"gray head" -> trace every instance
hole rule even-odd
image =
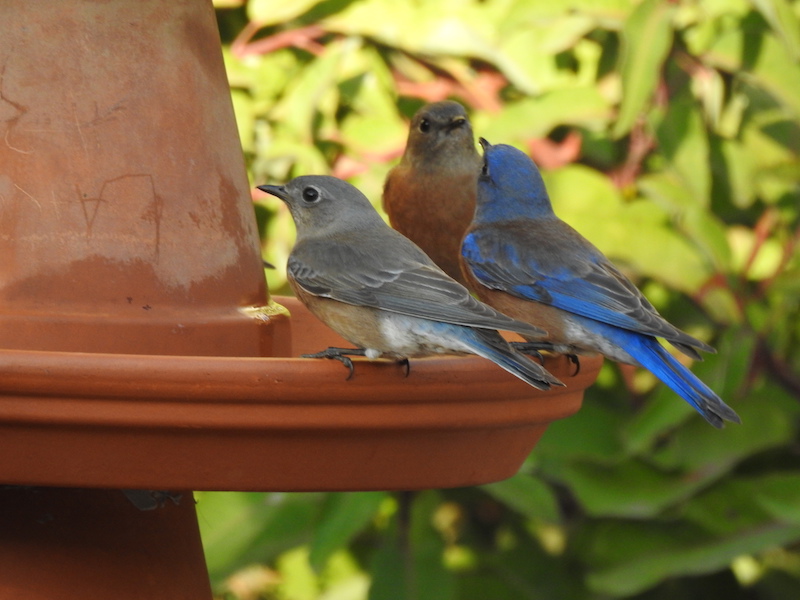
[[[465,158],[479,162],[479,158],[475,147],[472,129],[463,105],[453,101],[442,101],[425,105],[415,114],[411,122],[404,160],[408,160],[418,168],[423,168],[441,158],[450,163],[461,158]]]
[[[331,234],[376,223],[384,225],[383,221],[367,198],[356,188],[350,184],[333,176],[318,175],[299,176],[282,186],[262,185],[257,188],[277,197],[286,203],[296,224],[298,239],[314,234]]]

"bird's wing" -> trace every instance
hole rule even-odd
[[[354,305],[371,307],[392,312],[465,326],[512,331],[537,337],[543,335],[543,331],[535,326],[512,319],[473,298],[467,289],[452,279],[437,267],[415,246],[409,242],[413,252],[404,247],[372,247],[362,244],[334,244],[327,242],[323,245],[309,243],[296,247],[288,261],[288,273],[295,283],[309,293]]]
[[[500,290],[518,297],[547,304],[569,312],[640,333],[665,338],[681,350],[694,358],[700,358],[694,347],[713,353],[713,348],[679,330],[667,322],[633,284],[593,246],[562,221],[549,221],[545,224],[530,221],[502,228],[502,236],[485,228],[474,228],[465,238],[462,248],[463,259],[478,280],[487,287]]]

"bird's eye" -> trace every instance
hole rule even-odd
[[[490,176],[488,162],[484,160],[479,178],[482,180],[489,180]]]
[[[320,198],[320,193],[316,188],[312,187],[306,187],[302,193],[302,197],[304,201],[308,203],[312,203],[317,202]]]
[[[422,119],[419,125],[419,130],[423,133],[427,133],[430,129],[431,125],[429,120],[427,119]]]

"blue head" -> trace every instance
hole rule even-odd
[[[523,152],[511,146],[502,144],[492,145],[481,137],[484,160],[481,174],[478,179],[476,221],[481,222],[503,221],[523,217],[537,219],[555,217],[550,200],[540,173],[534,162]]]

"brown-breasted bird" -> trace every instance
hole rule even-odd
[[[412,119],[405,151],[399,164],[389,172],[384,186],[383,203],[392,227],[416,243],[446,273],[461,283],[465,283],[459,263],[461,240],[472,219],[475,210],[477,179],[483,161],[476,150],[472,129],[463,105],[453,101],[442,101],[423,106]]]

